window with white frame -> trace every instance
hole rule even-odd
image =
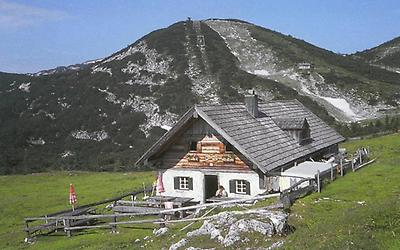
[[[189,188],[189,177],[179,177],[179,189],[188,190]]]
[[[236,193],[239,194],[245,194],[247,193],[246,186],[247,186],[245,181],[243,180],[236,180]]]

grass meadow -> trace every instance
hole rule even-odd
[[[290,224],[296,227],[296,231],[288,236],[285,248],[290,249],[296,249],[300,247],[304,249],[400,249],[400,134],[348,142],[343,145],[351,152],[362,146],[369,146],[374,157],[377,157],[377,161],[354,173],[350,173],[325,186],[321,193],[315,193],[297,201],[291,209]]]
[[[75,172],[71,173],[63,172],[57,172],[25,175],[5,176],[0,176],[0,249],[74,249],[81,248],[98,249],[100,248],[107,249],[115,247],[128,246],[130,241],[135,239],[139,236],[149,234],[152,230],[143,230],[141,229],[123,232],[117,235],[111,235],[108,230],[91,230],[87,233],[83,232],[77,233],[72,238],[67,238],[64,233],[58,233],[47,236],[38,237],[32,245],[22,243],[25,237],[23,219],[25,217],[39,216],[58,211],[70,208],[69,201],[69,184],[73,183],[77,194],[78,204],[85,204],[117,196],[121,194],[142,188],[143,183],[149,185],[155,180],[155,173],[151,171],[146,172],[114,173],[105,173]]]
[[[346,147],[350,153],[361,146],[369,146],[374,157],[378,158],[376,162],[354,173],[351,172],[324,186],[321,193],[314,193],[295,202],[291,210],[289,222],[295,230],[285,238],[283,249],[400,249],[400,133],[368,139],[346,142],[340,147]],[[63,232],[37,237],[33,245],[24,243],[23,218],[42,215],[69,208],[68,199],[69,183],[74,183],[80,205],[116,196],[123,193],[142,188],[143,183],[150,184],[155,180],[155,171],[122,173],[55,172],[39,174],[0,176],[0,249],[118,249],[122,248],[139,249],[143,247],[147,249],[158,249],[169,246],[185,236],[186,231],[179,231],[185,224],[172,226],[166,235],[159,237],[152,236],[154,225],[119,226],[117,234],[111,234],[109,230],[90,230],[75,233],[71,238],[67,238]],[[223,248],[209,238],[199,237],[190,240],[190,246]],[[251,241],[242,246],[235,246],[235,248],[256,247],[264,247],[269,245],[258,234],[248,235]],[[201,223],[194,223],[191,230],[201,225]],[[142,240],[146,236],[150,236],[146,243]],[[140,238],[140,242],[134,241]]]

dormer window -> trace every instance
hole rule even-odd
[[[276,124],[284,131],[294,139],[300,144],[303,145],[310,142],[311,141],[310,132],[310,128],[306,118],[284,117],[280,118],[277,118],[273,119]]]

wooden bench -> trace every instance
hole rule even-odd
[[[144,201],[128,201],[120,200],[116,202],[116,206],[114,206],[112,210],[119,213],[131,213],[152,212],[156,212],[160,211],[165,210],[165,202],[172,202],[173,207],[177,207],[180,208],[185,206],[189,204],[194,198],[179,197],[165,196],[152,196],[154,197],[149,197]],[[185,214],[184,211],[180,211],[180,217],[183,218]]]
[[[53,219],[48,221],[46,220],[44,224],[29,227],[29,222],[35,221],[36,220],[30,218],[26,218],[25,221],[25,226],[24,230],[27,234],[28,238],[33,234],[40,231],[47,230],[48,232],[55,231],[59,229],[63,229],[66,225],[65,224],[66,222],[60,219]],[[86,208],[78,209],[74,211],[53,214],[51,217],[72,216],[77,216],[93,212],[96,210],[93,208],[88,207]],[[79,220],[74,220],[68,221],[69,226],[73,226],[85,224],[91,221],[90,219],[83,219]]]
[[[207,198],[206,201],[207,202],[213,203],[227,201],[233,200],[237,200],[239,198],[227,197],[222,197],[212,196],[214,197]]]
[[[112,208],[113,212],[122,213],[135,213],[154,212],[159,212],[165,209],[158,207],[154,207],[136,206],[116,206]]]

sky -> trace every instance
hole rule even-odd
[[[357,0],[333,0],[329,1],[313,0],[280,0],[192,0],[56,0],[0,0],[0,72],[31,73],[64,65],[69,65],[105,57],[127,46],[148,33],[186,19],[190,17],[195,20],[211,18],[232,18],[244,20],[306,41],[323,48],[340,53],[352,53],[376,46],[400,35],[400,2],[396,0],[365,1]]]

